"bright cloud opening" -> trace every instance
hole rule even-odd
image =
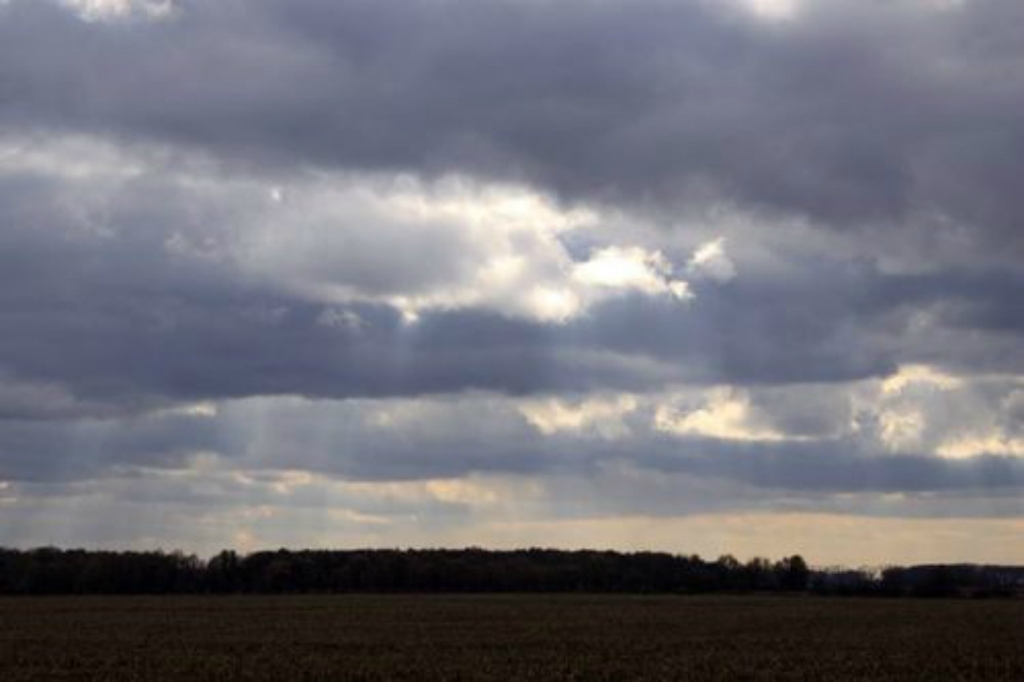
[[[788,436],[760,421],[755,415],[748,397],[741,391],[726,387],[711,390],[706,394],[703,406],[695,408],[687,408],[669,404],[658,407],[655,413],[654,425],[657,430],[684,436],[695,436],[718,439],[744,441],[772,441],[799,440],[799,438]]]
[[[639,403],[636,397],[628,395],[611,398],[598,398],[586,399],[575,403],[554,398],[527,401],[521,405],[519,409],[529,422],[546,436],[562,432],[592,432],[602,437],[611,439],[624,436],[630,431],[623,418],[639,408]]]

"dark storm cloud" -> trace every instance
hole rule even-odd
[[[51,2],[15,0],[0,10],[0,120],[10,128],[42,127],[148,137],[203,147],[257,164],[290,160],[361,169],[470,172],[525,179],[572,197],[672,206],[706,195],[780,213],[804,215],[828,225],[899,222],[912,217],[942,216],[980,229],[982,242],[1020,249],[1015,232],[1024,216],[1021,194],[1024,88],[1020,77],[1024,46],[1017,35],[1024,11],[1017,0],[867,3],[838,0],[811,1],[789,21],[765,21],[731,3],[654,0],[632,2],[473,2],[265,0],[176,3],[171,17],[157,21],[86,22]]]

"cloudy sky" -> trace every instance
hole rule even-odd
[[[187,549],[384,546],[590,547],[769,556],[800,552],[817,564],[965,560],[1024,563],[1024,2],[1013,0],[0,0],[0,545]]]

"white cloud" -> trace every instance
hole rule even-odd
[[[682,294],[679,298],[685,298],[689,296],[686,283],[672,278],[671,265],[660,251],[651,251],[638,247],[625,247],[610,246],[599,250],[592,254],[587,261],[578,263],[574,267],[573,276],[576,281],[586,287],[591,287],[599,291],[603,289],[617,289],[634,290],[648,294],[674,293],[678,290]]]
[[[528,400],[520,404],[519,409],[529,422],[545,435],[552,435],[560,432],[583,433],[593,433],[603,438],[613,439],[621,437],[629,433],[629,428],[623,418],[638,409],[640,401],[633,395],[621,395],[609,398],[595,397],[574,402],[555,398]]]
[[[63,4],[78,12],[85,19],[91,21],[106,21],[130,19],[157,19],[169,16],[174,11],[174,0],[62,0]]]
[[[801,3],[800,0],[741,0],[742,3],[751,11],[757,15],[766,19],[775,20],[790,19],[799,11]]]
[[[118,147],[102,139],[83,136],[0,139],[0,174],[44,177],[62,186],[62,208],[77,227],[96,236],[116,237],[129,228],[110,218],[129,210],[152,215],[150,229],[161,230],[165,250],[171,257],[213,265],[232,275],[340,310],[347,304],[362,302],[391,304],[413,323],[425,309],[489,308],[503,314],[549,322],[563,322],[581,314],[599,302],[631,293],[687,300],[693,296],[686,281],[673,277],[674,265],[659,249],[606,241],[616,236],[599,229],[605,216],[593,209],[563,206],[527,187],[483,183],[453,176],[429,183],[410,176],[299,172],[288,178],[229,173],[208,159],[152,146]],[[730,266],[719,246],[704,246],[694,257],[711,276],[721,279]],[[567,247],[567,235],[585,232],[595,248],[582,260]],[[343,315],[326,313],[322,323],[355,322]]]
[[[728,387],[720,387],[706,392],[699,406],[682,406],[670,402],[657,408],[654,419],[654,426],[657,430],[686,436],[696,436],[728,440],[751,441],[767,441],[800,440],[797,436],[788,436],[767,424],[762,416],[755,413],[746,394],[740,390]]]
[[[736,267],[725,251],[725,238],[719,238],[702,244],[694,253],[687,264],[687,271],[697,277],[706,278],[720,282],[728,282],[736,277]]]
[[[899,393],[913,387],[922,387],[946,391],[960,388],[964,385],[962,380],[928,365],[904,365],[882,382],[881,389],[884,394],[891,395]]]
[[[568,231],[585,230],[601,219],[591,211],[560,209],[543,197],[523,188],[483,186],[456,178],[430,185],[407,179],[392,185],[371,184],[358,179],[329,177],[314,185],[290,187],[286,206],[268,206],[253,226],[238,232],[232,247],[235,263],[255,276],[270,277],[302,295],[325,302],[377,301],[393,305],[414,321],[422,310],[486,307],[511,315],[556,322],[568,320],[601,300],[631,292],[687,299],[692,296],[686,282],[672,278],[672,266],[661,252],[633,246],[608,245],[596,249],[587,260],[575,261],[560,236]]]
[[[1009,456],[1024,456],[1024,435],[1015,424],[1016,403],[1020,378],[1012,376],[956,376],[929,365],[903,365],[884,380],[867,382],[852,392],[860,417],[869,416],[868,423],[874,423],[879,444],[887,451],[899,453],[927,453],[950,459],[964,459],[984,455]]]
[[[985,435],[968,436],[945,442],[940,445],[935,453],[940,456],[953,459],[964,459],[982,455],[1024,457],[1024,438],[1013,437],[1001,432],[995,432]]]
[[[880,436],[882,441],[890,451],[913,451],[921,449],[927,425],[925,416],[921,410],[912,406],[901,406],[903,407],[884,408],[879,412]]]

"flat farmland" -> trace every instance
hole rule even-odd
[[[32,680],[259,680],[829,680],[1024,680],[1024,601],[871,600],[768,597],[469,595],[345,596],[74,597],[10,598],[0,600],[0,681],[17,682]]]

